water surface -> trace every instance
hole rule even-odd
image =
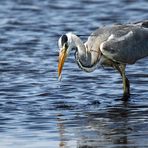
[[[79,34],[86,35],[86,37],[81,37],[84,42],[87,38],[87,36],[99,26],[110,25],[116,23],[124,23],[148,19],[148,4],[146,0],[139,0],[135,1],[129,0],[114,0],[110,1],[104,0],[79,0],[72,1],[68,0],[29,0],[25,1],[21,0],[0,0],[0,30],[1,34],[0,39],[0,133],[0,148],[7,148],[72,148],[141,148],[148,147],[148,68],[147,58],[140,60],[135,65],[127,66],[127,75],[131,83],[131,90],[132,94],[130,100],[126,102],[121,101],[122,93],[122,81],[120,75],[115,71],[109,68],[101,68],[92,73],[86,73],[80,70],[76,64],[72,53],[65,64],[63,71],[63,78],[61,82],[58,82],[57,73],[58,52],[57,41],[60,36],[69,31]]]

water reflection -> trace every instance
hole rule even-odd
[[[103,148],[107,147],[116,148],[120,147],[123,148],[129,148],[133,147],[136,148],[140,148],[141,146],[140,147],[141,140],[147,143],[142,143],[146,145],[148,144],[148,142],[146,142],[147,138],[145,137],[144,139],[143,134],[148,136],[147,132],[144,131],[148,130],[148,119],[144,120],[145,116],[148,112],[147,110],[145,110],[141,112],[140,109],[142,107],[147,107],[145,106],[138,106],[131,102],[121,103],[114,106],[109,106],[105,109],[99,111],[93,112],[92,109],[89,113],[89,111],[85,111],[80,113],[79,116],[75,116],[70,120],[67,121],[67,117],[63,115],[57,116],[58,122],[59,133],[61,141],[60,142],[60,147],[66,147],[70,146],[70,145],[69,141],[72,140],[69,136],[68,137],[69,133],[73,132],[76,138],[77,144],[76,144],[78,148],[96,148],[100,147]],[[141,131],[138,135],[137,134],[138,131]]]
[[[128,138],[128,134],[129,136],[132,132],[133,128],[131,127],[130,126],[130,119],[129,121],[130,111],[128,105],[130,104],[126,103],[125,103],[121,106],[116,106],[112,108],[111,107],[108,111],[108,115],[110,119],[111,124],[111,128],[113,125],[113,129],[112,127],[109,133],[110,139],[112,140],[113,144],[114,144],[118,145],[116,147],[119,145],[125,147],[126,144],[126,147],[131,147],[131,144],[134,144],[134,141],[130,141]]]
[[[59,147],[62,148],[66,147],[66,141],[65,136],[64,136],[66,132],[65,130],[64,123],[63,125],[64,120],[59,117],[62,115],[58,114],[60,115],[57,115],[57,123],[58,121],[57,128],[58,126],[60,141],[59,139],[60,144],[59,142]]]

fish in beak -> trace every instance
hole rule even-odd
[[[63,48],[59,54],[59,58],[58,69],[58,77],[60,81],[61,79],[61,75],[62,69],[64,65],[64,63],[67,57],[67,52],[66,48]]]

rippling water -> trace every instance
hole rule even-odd
[[[73,53],[69,58],[64,67],[63,74],[63,78],[61,82],[57,82],[57,64],[58,52],[57,41],[60,35],[68,31],[72,31],[77,34],[89,35],[93,31],[99,26],[117,23],[123,23],[148,19],[148,2],[143,0],[114,0],[110,1],[106,0],[76,0],[74,1],[66,0],[0,0],[0,30],[1,34],[0,39],[0,128],[0,147],[3,148],[50,148],[107,148],[139,148],[148,147],[148,68],[147,58],[140,60],[135,65],[127,66],[127,74],[131,83],[131,90],[132,94],[130,100],[126,103],[120,100],[122,96],[122,82],[118,73],[111,69],[99,69],[90,74],[82,72],[75,63]],[[85,41],[86,37],[81,38]]]

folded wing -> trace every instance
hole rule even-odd
[[[116,62],[128,64],[133,64],[138,60],[147,56],[148,56],[148,28],[146,27],[136,27],[136,28],[131,30],[125,34],[121,36],[120,37],[113,34],[110,35],[107,40],[102,43],[101,42],[100,49],[103,55],[109,59],[110,59]]]

